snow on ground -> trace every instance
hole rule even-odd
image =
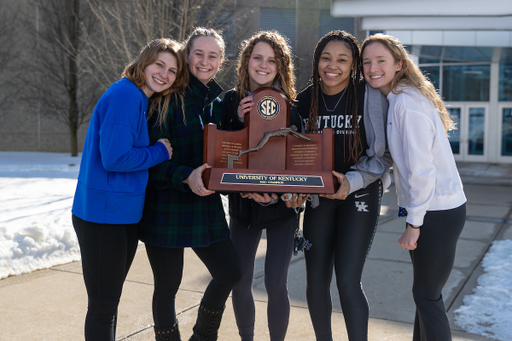
[[[71,207],[78,173],[80,157],[72,157],[68,154],[24,152],[0,152],[0,279],[12,275],[17,275],[81,259],[76,236],[71,223]]]
[[[71,222],[71,208],[76,185],[80,161],[80,157],[71,157],[70,154],[33,152],[0,152],[0,279],[13,275],[17,275],[81,259],[77,238]],[[227,213],[227,199],[223,197],[224,206]]]
[[[80,158],[58,153],[14,152],[0,152],[0,279],[12,275],[16,275],[74,261],[80,259],[79,247],[71,221],[71,207],[79,168]],[[509,325],[512,318],[512,240],[495,241],[483,261],[485,273],[478,280],[478,285],[473,294],[464,297],[464,305],[455,311],[455,322],[467,331],[501,340],[512,340],[512,330]],[[227,199],[223,197],[225,208],[227,213]]]
[[[512,329],[509,322],[512,321],[512,240],[494,241],[489,251],[485,256],[482,263],[485,273],[478,278],[478,284],[472,295],[465,296],[463,300],[464,305],[455,310],[455,323],[469,332],[501,340],[512,340]]]

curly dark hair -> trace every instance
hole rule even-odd
[[[291,49],[287,41],[281,34],[276,31],[259,31],[250,38],[241,43],[241,51],[238,58],[237,75],[237,83],[234,89],[239,92],[240,100],[245,96],[245,91],[249,89],[249,75],[248,70],[249,60],[255,45],[260,42],[264,42],[270,45],[274,52],[277,68],[276,80],[280,82],[282,89],[290,99],[294,99],[296,95],[294,84],[295,84],[294,67]]]
[[[354,123],[352,128],[353,134],[350,134],[349,143],[350,156],[347,162],[353,160],[356,165],[362,152],[361,138],[359,130],[358,117],[359,86],[361,81],[361,62],[359,44],[356,38],[346,31],[336,30],[328,33],[321,38],[315,47],[312,68],[312,75],[306,87],[312,85],[311,98],[311,104],[309,112],[309,119],[306,128],[306,133],[318,133],[318,127],[317,123],[318,115],[319,95],[321,80],[318,68],[321,55],[327,44],[332,41],[338,41],[343,42],[348,49],[352,51],[352,68],[350,76],[351,80],[347,86],[346,94],[347,98],[345,112],[354,116]]]

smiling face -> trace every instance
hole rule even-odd
[[[348,48],[344,42],[335,40],[328,42],[321,54],[318,65],[318,72],[321,79],[321,87],[323,92],[328,95],[333,95],[342,91],[349,83],[353,62],[352,51]]]
[[[268,87],[272,85],[277,75],[277,63],[275,57],[275,53],[272,47],[268,43],[262,42],[258,42],[254,47],[249,60],[248,67],[250,92],[262,87]]]
[[[366,46],[363,52],[363,68],[364,76],[369,85],[380,90],[383,94],[387,96],[391,90],[391,83],[396,73],[402,69],[402,61],[396,61],[391,52],[381,43],[375,42]]]
[[[159,52],[155,61],[144,69],[144,73],[146,82],[142,89],[148,98],[152,96],[155,93],[163,92],[171,87],[175,80],[178,69],[178,62],[175,56],[168,52]]]
[[[220,47],[215,38],[208,36],[199,36],[193,40],[189,55],[187,55],[187,61],[190,72],[205,85],[215,76],[222,62],[222,56]]]

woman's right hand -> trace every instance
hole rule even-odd
[[[169,155],[169,161],[172,158],[173,150],[169,140],[166,138],[162,138],[157,141],[163,143],[167,150]]]
[[[420,235],[420,229],[418,228],[414,228],[410,226],[406,226],[406,230],[400,238],[398,242],[399,242],[400,246],[406,250],[415,250],[417,247],[417,242]]]
[[[255,104],[251,101],[253,100],[253,96],[247,96],[241,100],[237,110],[238,117],[239,117],[241,121],[244,121],[245,114],[250,111],[252,107]]]

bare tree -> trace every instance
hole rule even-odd
[[[203,26],[230,30],[234,29],[234,7],[225,6],[229,0],[87,0],[99,24],[99,30],[91,33],[84,30],[85,43],[87,47],[86,57],[88,61],[86,71],[93,76],[103,89],[107,89],[114,81],[118,79],[125,65],[135,58],[140,48],[153,38],[166,37],[181,41],[197,26]]]
[[[36,18],[28,14],[25,17],[25,24],[34,26],[36,48],[30,50],[33,55],[27,56],[31,58],[29,80],[23,75],[19,75],[28,88],[24,99],[41,107],[41,114],[52,117],[68,126],[70,137],[70,148],[72,156],[78,156],[78,145],[77,132],[79,127],[88,121],[99,92],[89,75],[81,71],[83,43],[81,37],[83,27],[92,27],[92,14],[88,11],[88,7],[79,0],[34,0],[33,3],[36,7]]]
[[[0,115],[4,114],[6,108],[12,105],[17,90],[17,86],[12,80],[15,76],[16,72],[12,67],[17,56],[16,48],[18,40],[16,35],[18,31],[11,29],[16,26],[19,12],[18,4],[3,4],[0,13]]]

